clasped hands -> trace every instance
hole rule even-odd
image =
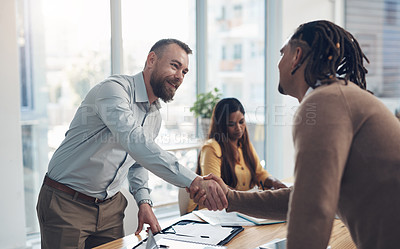
[[[220,210],[227,208],[228,204],[227,200],[226,195],[228,191],[228,188],[221,178],[217,177],[212,174],[203,177],[199,176],[194,179],[189,188],[186,188],[186,191],[190,193],[190,197],[195,202],[201,206],[205,206],[207,209],[215,211]]]
[[[212,174],[203,177],[197,176],[190,186],[190,188],[186,188],[187,192],[190,192],[190,197],[196,203],[200,206],[204,206],[208,209],[213,211],[220,210],[227,208],[228,202],[226,196],[229,189],[222,179]],[[287,186],[275,178],[273,177],[268,177],[264,183],[267,189],[274,189],[287,188]]]

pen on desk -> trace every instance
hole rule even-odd
[[[169,246],[167,245],[158,245],[159,248],[169,248]]]
[[[260,183],[260,184],[262,188],[262,190],[265,190],[264,186],[261,180]]]

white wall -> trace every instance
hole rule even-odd
[[[20,94],[19,81],[18,60],[15,9],[15,0],[2,0],[0,11],[0,29],[2,32],[0,42],[0,73],[1,77],[0,84],[0,111],[2,118],[0,125],[1,134],[0,145],[0,184],[1,194],[0,217],[0,224],[1,228],[0,233],[1,248],[9,249],[14,248],[24,248],[26,239],[24,204],[24,195],[21,136],[20,115]]]

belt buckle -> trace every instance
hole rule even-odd
[[[100,199],[96,198],[95,197],[94,203],[97,204],[102,202]]]

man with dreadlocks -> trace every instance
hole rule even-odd
[[[290,201],[288,235],[288,248],[325,248],[328,242],[334,216],[336,212],[347,226],[355,243],[358,248],[400,248],[400,239],[398,226],[400,222],[400,152],[400,124],[393,114],[372,94],[366,90],[366,70],[363,64],[363,59],[368,60],[361,50],[357,40],[346,30],[328,21],[315,21],[301,25],[282,49],[282,57],[279,64],[280,76],[279,91],[297,98],[301,103],[296,114],[293,135],[295,150],[295,182]],[[298,247],[300,243],[308,246]]]
[[[229,202],[227,211],[238,211],[255,216],[275,219],[280,218],[288,218],[287,248],[316,249],[326,248],[329,240],[335,213],[339,216],[349,229],[353,239],[358,249],[382,249],[400,248],[399,226],[400,222],[400,152],[400,124],[391,112],[372,94],[366,90],[365,75],[367,71],[363,65],[363,59],[367,60],[355,38],[344,29],[328,21],[315,21],[301,25],[281,50],[282,56],[278,66],[280,73],[279,91],[297,98],[301,103],[296,114],[293,135],[295,150],[295,180],[293,188],[251,193],[240,192],[230,190],[219,180]]]

